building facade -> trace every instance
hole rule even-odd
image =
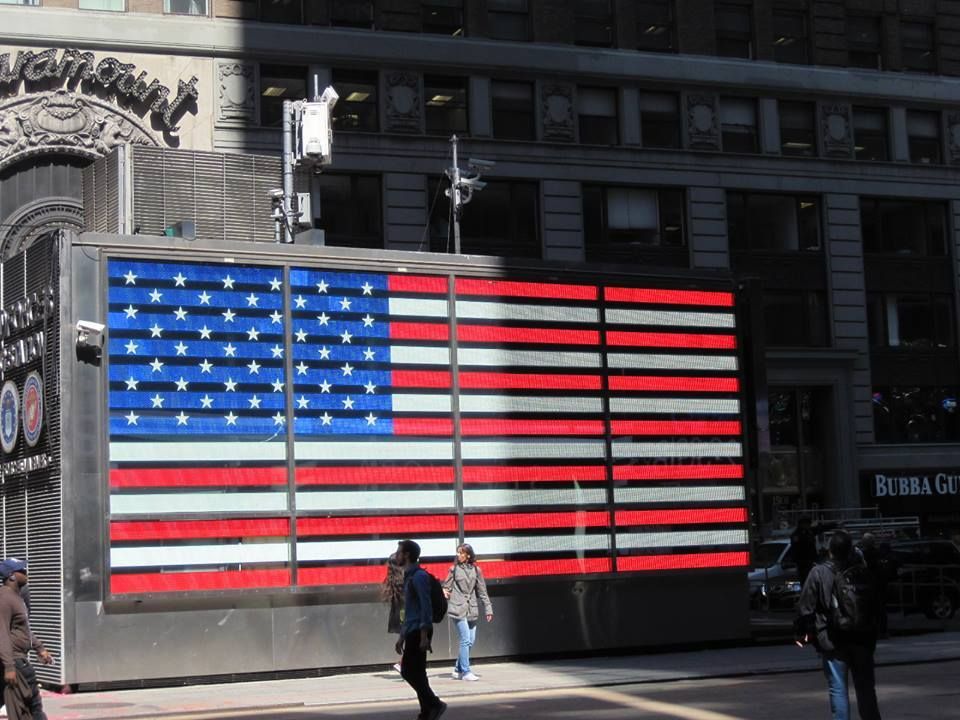
[[[886,514],[921,514],[931,533],[960,529],[957,288],[960,205],[960,2],[953,0],[716,0],[431,0],[43,0],[0,3],[0,237],[8,257],[49,226],[83,228],[81,169],[120,144],[259,155],[277,154],[282,100],[310,97],[330,83],[337,89],[334,164],[321,176],[299,178],[314,193],[313,224],[325,231],[327,244],[403,250],[451,251],[449,220],[441,173],[450,163],[450,135],[462,137],[462,154],[497,162],[462,217],[464,253],[732,273],[741,280],[755,314],[756,466],[753,506],[757,528],[768,530],[816,508],[878,507]],[[184,207],[163,221],[194,219],[203,212],[188,186],[180,186]],[[221,229],[212,217],[198,219],[198,234]]]

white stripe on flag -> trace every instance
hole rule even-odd
[[[397,412],[442,413],[451,413],[451,399],[449,395],[420,394],[413,395],[396,394],[392,395],[392,409]]]
[[[568,352],[474,348],[460,347],[457,352],[459,366],[474,366],[497,367],[522,366],[540,368],[544,367],[585,368],[599,368],[602,364],[600,353],[582,352]]]
[[[366,541],[358,540],[336,541],[298,541],[297,546],[298,562],[314,562],[352,560],[366,561],[372,558],[387,558],[396,550],[397,540],[392,538],[385,540]],[[436,557],[451,558],[455,553],[457,542],[456,535],[445,538],[413,539],[421,546],[421,557]]]
[[[157,566],[176,566],[263,563],[285,563],[290,561],[290,547],[288,543],[237,543],[228,545],[143,546],[139,547],[114,547],[110,549],[111,568],[127,568]]]
[[[307,441],[297,440],[295,444],[295,456],[297,460],[329,460],[342,461],[387,460],[415,461],[420,460],[452,460],[453,456],[452,440],[444,441],[403,441],[382,437],[372,437],[370,441],[342,441],[331,435],[330,441]]]
[[[448,304],[447,300],[419,298],[421,299],[390,297],[388,304],[388,312],[392,316],[431,317],[447,318],[449,314]]]
[[[244,442],[233,441],[219,442],[199,441],[177,442],[111,442],[109,446],[110,462],[174,462],[261,461],[284,462],[286,458],[285,432],[280,434],[281,441],[260,442],[250,439]]]
[[[606,534],[585,534],[572,532],[564,535],[529,536],[467,536],[466,540],[480,556],[492,556],[520,553],[582,552],[587,551],[608,551],[610,547],[610,536]]]
[[[599,313],[596,308],[584,307],[567,307],[536,305],[508,304],[504,303],[458,300],[456,304],[457,317],[463,319],[473,319],[534,322],[541,321],[581,323],[596,323],[599,319]]]
[[[672,547],[722,545],[745,545],[749,540],[747,530],[702,530],[695,531],[658,532],[640,533],[617,533],[617,549],[636,548],[654,548],[659,549]]]
[[[350,491],[327,491],[301,490],[296,493],[296,502],[298,511],[383,510],[445,509],[455,510],[455,496],[453,490],[388,490],[366,491],[358,489]]]
[[[610,402],[610,411],[614,413],[666,413],[675,414],[684,413],[707,414],[739,414],[740,410],[739,399],[691,398],[677,398],[657,397],[653,398],[611,397]]]
[[[464,489],[463,494],[464,507],[477,509],[486,508],[506,508],[522,506],[553,505],[568,505],[572,506],[602,504],[607,502],[606,489],[592,487],[590,488],[541,488],[522,490],[501,488],[479,489]]]
[[[612,446],[612,453],[614,458],[644,458],[667,457],[739,457],[742,453],[741,443],[735,442],[718,443],[702,442],[645,442],[613,441]]]
[[[689,486],[687,487],[623,487],[614,489],[614,498],[616,503],[644,504],[649,503],[711,502],[744,501],[744,490],[742,486]]]
[[[737,357],[724,355],[711,356],[632,353],[608,353],[608,367],[622,369],[648,369],[706,371],[737,371]]]
[[[587,413],[594,414],[603,412],[602,399],[594,397],[555,397],[521,396],[480,395],[460,394],[460,408],[462,412],[493,413],[553,412],[564,413]]]
[[[603,440],[572,440],[568,438],[559,438],[551,440],[531,440],[515,439],[495,441],[462,441],[462,456],[464,460],[503,459],[578,458],[600,459],[605,457],[605,446]]]
[[[390,350],[390,362],[396,364],[433,365],[449,366],[451,358],[450,350],[446,347],[391,345]]]
[[[650,325],[657,326],[698,327],[723,328],[735,328],[735,315],[726,313],[684,312],[672,311],[639,310],[618,309],[607,309],[605,313],[606,322],[612,324]]]
[[[156,493],[147,493],[112,495],[110,499],[110,512],[112,516],[127,515],[151,515],[189,513],[222,513],[268,511],[287,511],[287,492],[267,492],[207,493],[185,492],[176,494]]]

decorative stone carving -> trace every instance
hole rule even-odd
[[[693,149],[721,150],[721,137],[717,113],[717,101],[716,96],[708,94],[691,94],[686,96],[686,113],[687,147]]]
[[[410,72],[395,71],[386,73],[385,78],[386,89],[385,96],[385,104],[386,130],[393,132],[421,132],[421,119],[420,82],[418,74]]]
[[[155,146],[159,144],[149,129],[134,115],[121,112],[114,106],[95,97],[80,96],[65,89],[16,97],[0,104],[0,169],[14,163],[27,156],[43,152],[61,152],[89,157],[103,156],[119,144],[136,144]]]
[[[239,124],[254,123],[256,110],[255,66],[251,64],[235,62],[217,62],[218,108],[218,122],[228,124]]]
[[[0,218],[0,257],[7,259],[20,252],[45,233],[58,228],[82,231],[84,222],[83,207],[78,199],[66,197],[47,197],[29,203],[15,211],[6,218]]]
[[[541,86],[541,96],[543,135],[543,140],[572,142],[575,138],[574,105],[572,85],[551,83]]]
[[[851,115],[850,106],[845,104],[822,104],[820,108],[820,126],[821,142],[825,156],[850,158],[854,155],[853,138],[851,128]]]
[[[946,136],[949,156],[951,164],[960,164],[960,112],[953,111],[947,113],[945,118]]]

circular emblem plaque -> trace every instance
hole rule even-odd
[[[19,399],[16,385],[11,381],[7,381],[0,391],[0,445],[5,453],[10,453],[15,449],[19,427]]]
[[[43,426],[43,393],[42,378],[38,372],[30,372],[27,377],[24,386],[22,399],[23,427],[24,438],[29,446],[34,447],[37,443]]]

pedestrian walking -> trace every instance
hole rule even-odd
[[[797,644],[812,643],[821,657],[828,688],[833,720],[850,720],[848,676],[852,675],[861,720],[880,720],[875,684],[874,662],[879,610],[877,583],[870,570],[856,555],[850,535],[844,531],[838,531],[830,539],[828,562],[815,566],[811,571],[802,589],[798,605]]]
[[[416,692],[420,706],[419,720],[438,720],[448,706],[435,695],[430,687],[426,671],[426,654],[432,650],[431,644],[433,632],[433,611],[431,595],[431,576],[418,565],[421,551],[419,544],[411,540],[403,540],[398,543],[396,559],[404,574],[404,614],[401,637],[396,644],[397,653],[402,655],[401,664],[401,676]]]
[[[4,699],[8,717],[12,720],[46,720],[35,671],[28,658],[31,649],[35,651],[41,662],[48,664],[53,663],[53,658],[40,641],[31,633],[26,607],[21,596],[21,588],[27,584],[27,564],[22,560],[11,558],[0,563],[0,650],[0,661],[3,665],[5,686]]]
[[[392,554],[388,559],[386,575],[381,586],[381,599],[389,605],[387,630],[389,634],[402,635],[404,592],[404,571],[397,561],[396,554]],[[399,661],[393,665],[393,669],[399,673],[402,669]]]
[[[470,651],[476,640],[480,606],[482,605],[487,622],[493,622],[493,608],[487,590],[482,571],[476,561],[476,556],[471,544],[462,544],[457,549],[457,559],[450,569],[443,585],[445,595],[449,600],[448,615],[454,622],[459,638],[459,652],[452,678],[466,681],[476,681],[480,678],[471,670]]]

